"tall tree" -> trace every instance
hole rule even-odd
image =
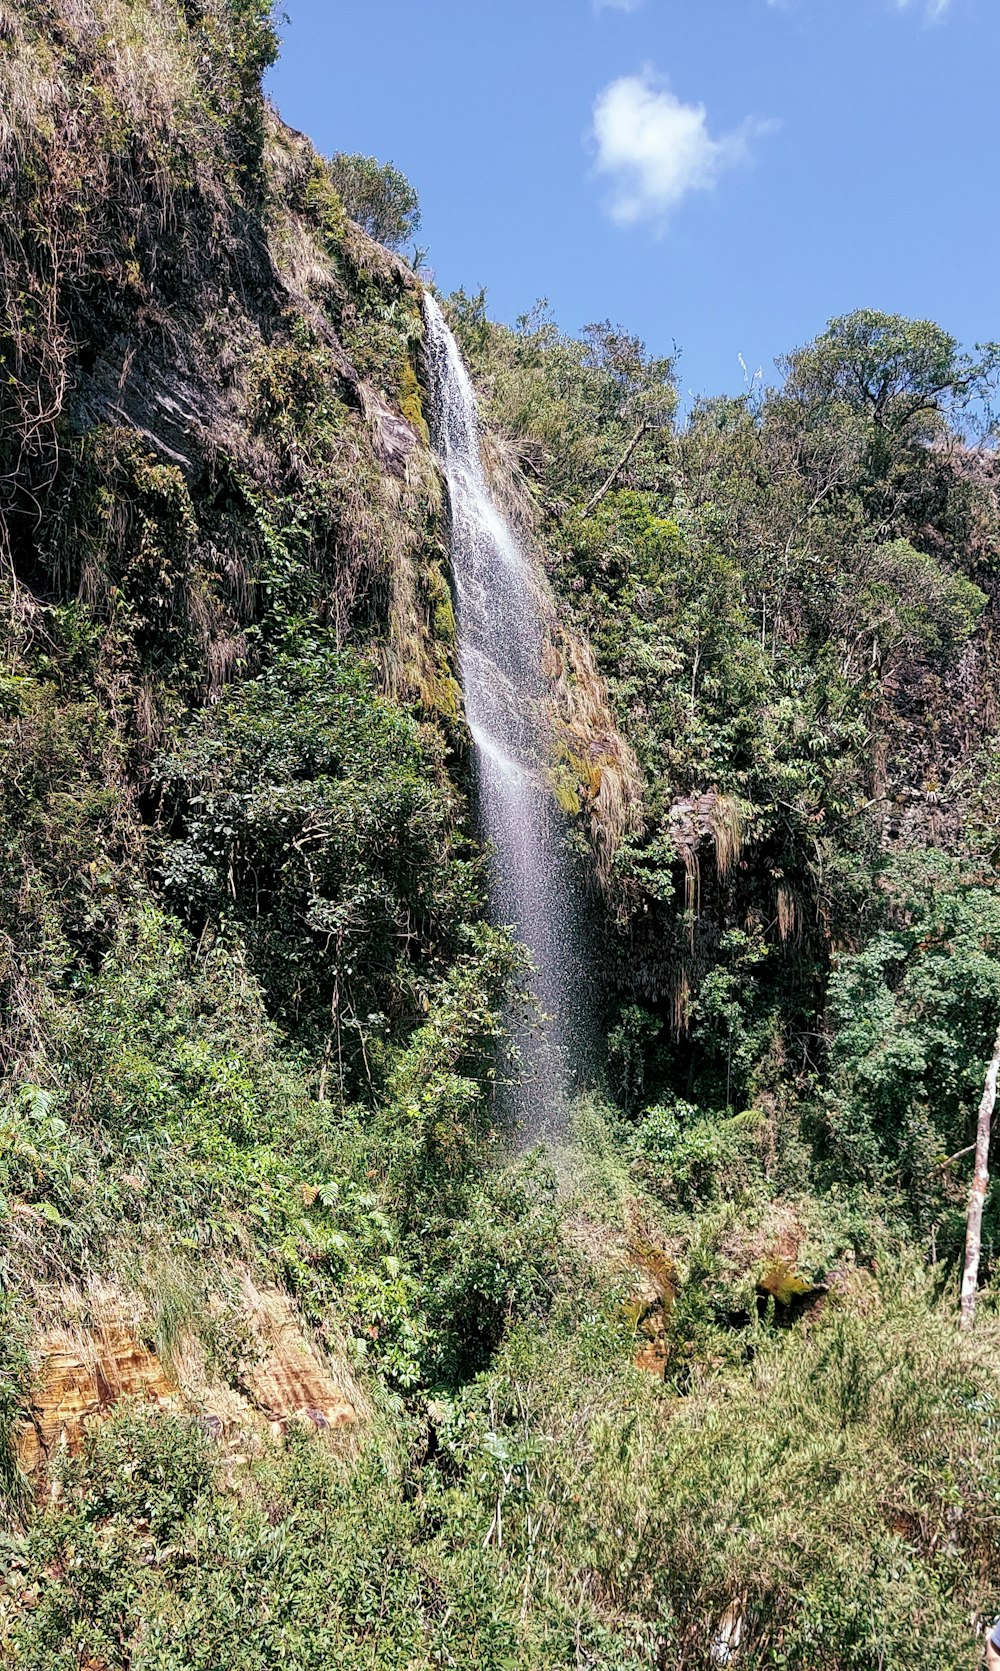
[[[992,1118],[1000,1074],[1000,1028],[998,1028],[993,1055],[988,1067],[978,1118],[974,1173],[968,1208],[965,1258],[960,1307],[960,1321],[963,1328],[969,1328],[974,1320],[981,1246],[982,1217],[989,1180],[988,1168]]]

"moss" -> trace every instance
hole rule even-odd
[[[430,445],[429,429],[423,411],[421,387],[412,363],[408,359],[404,366],[401,380],[399,401],[400,411],[421,437],[425,445]]]
[[[457,720],[461,709],[462,695],[460,686],[453,673],[446,655],[439,654],[438,678],[435,683],[437,695],[435,709],[440,716],[451,721]]]
[[[461,688],[447,667],[438,670],[437,674],[429,678],[425,677],[419,680],[419,690],[421,705],[427,713],[445,721],[453,722],[458,719],[461,707]]]
[[[424,590],[430,606],[432,632],[434,638],[449,648],[453,648],[457,640],[457,625],[451,592],[440,565],[433,561],[424,573]]]
[[[549,770],[546,775],[551,792],[557,804],[564,813],[575,816],[582,810],[581,801],[578,789],[564,768],[557,767]]]

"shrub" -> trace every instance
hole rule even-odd
[[[429,772],[415,725],[374,692],[369,672],[355,659],[315,637],[276,655],[266,672],[240,686],[193,724],[179,746],[156,765],[163,798],[163,886],[193,927],[239,925],[258,978],[285,1025],[302,1028],[325,1052],[332,1083],[349,1087],[372,1082],[386,1019],[396,1019],[404,1003],[400,945],[409,945],[411,963],[431,963],[450,943],[474,900],[466,867],[446,861],[453,844],[453,804]]]
[[[972,1140],[984,1069],[1000,1013],[1000,904],[995,893],[945,855],[928,852],[894,860],[883,880],[887,913],[883,926],[860,952],[842,957],[831,981],[830,998],[836,1029],[831,1051],[833,1078],[828,1100],[830,1161],[840,1177],[859,1177],[899,1192],[916,1220],[923,1223],[947,1178],[935,1164]]]
[[[419,199],[416,192],[404,175],[391,163],[380,164],[375,158],[356,154],[336,153],[327,163],[329,174],[348,214],[373,238],[391,248],[398,248],[416,233],[420,223]]]

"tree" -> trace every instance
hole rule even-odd
[[[948,573],[933,557],[914,548],[906,539],[898,539],[848,554],[836,587],[832,624],[843,646],[842,671],[878,670],[883,676],[908,663],[955,660],[977,625],[988,601],[984,593],[962,575]]]
[[[961,1292],[960,1319],[962,1328],[969,1328],[974,1319],[981,1247],[982,1217],[989,1180],[988,1166],[992,1116],[996,1100],[1000,1063],[1000,1029],[998,1029],[993,1054],[987,1070],[983,1094],[979,1109],[975,1150],[975,1167],[968,1208],[965,1259]]]
[[[534,461],[531,467],[556,515],[570,504],[589,499],[614,470],[617,485],[657,491],[662,486],[676,396],[673,360],[651,355],[641,340],[607,321],[589,324],[579,340],[561,332],[545,300],[540,300],[511,330],[486,320],[484,293],[472,297],[460,292],[449,299],[453,320],[476,381],[485,394],[487,421]]]
[[[404,174],[390,162],[381,165],[375,158],[356,154],[336,153],[328,162],[329,173],[346,211],[371,237],[396,250],[415,234],[420,224],[419,200],[417,193]]]
[[[302,637],[277,654],[264,672],[229,689],[224,700],[200,714],[155,767],[163,798],[162,883],[195,931],[239,932],[255,974],[281,1022],[323,1048],[342,1085],[354,1069],[366,1083],[372,1070],[365,1029],[403,1015],[414,999],[406,958],[430,967],[439,950],[452,942],[471,902],[446,893],[441,877],[452,855],[452,805],[429,771],[415,725],[374,693],[368,669],[318,636]]]
[[[935,1206],[942,1181],[941,1156],[952,1155],[969,1141],[971,1116],[982,1087],[980,1067],[1000,1009],[1000,897],[946,855],[929,851],[894,860],[882,878],[888,920],[860,952],[842,958],[830,984],[831,1012],[838,1025],[831,1049],[833,1071],[829,1115],[832,1156],[839,1177],[862,1176],[899,1191],[917,1217]]]
[[[995,385],[1000,371],[1000,344],[983,345],[974,356],[960,351],[956,339],[933,323],[862,309],[831,321],[825,334],[779,363],[786,374],[785,393],[812,407],[827,408],[837,404],[867,419],[878,429],[902,434],[922,419],[921,431],[931,431],[938,416],[959,416],[974,402],[985,398]]]

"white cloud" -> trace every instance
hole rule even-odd
[[[926,18],[936,18],[941,17],[952,8],[952,0],[890,0],[891,5],[895,5],[897,12],[923,12]],[[790,10],[795,0],[768,0],[768,4],[786,10]],[[618,0],[599,0],[606,5],[614,5]]]
[[[888,0],[898,11],[922,11],[929,20],[940,19],[950,8],[953,0]],[[782,9],[791,9],[795,0],[767,0],[768,5]],[[616,3],[616,0],[602,0],[602,3]]]
[[[646,220],[661,224],[689,193],[712,188],[722,171],[748,159],[751,139],[773,125],[749,121],[736,130],[716,138],[709,133],[706,108],[699,104],[686,105],[650,72],[614,79],[598,96],[593,111],[593,133],[597,147],[596,170],[613,181],[609,209],[612,219],[626,225]]]
[[[643,0],[594,0],[595,10],[612,9],[627,12],[635,11],[643,4]]]

